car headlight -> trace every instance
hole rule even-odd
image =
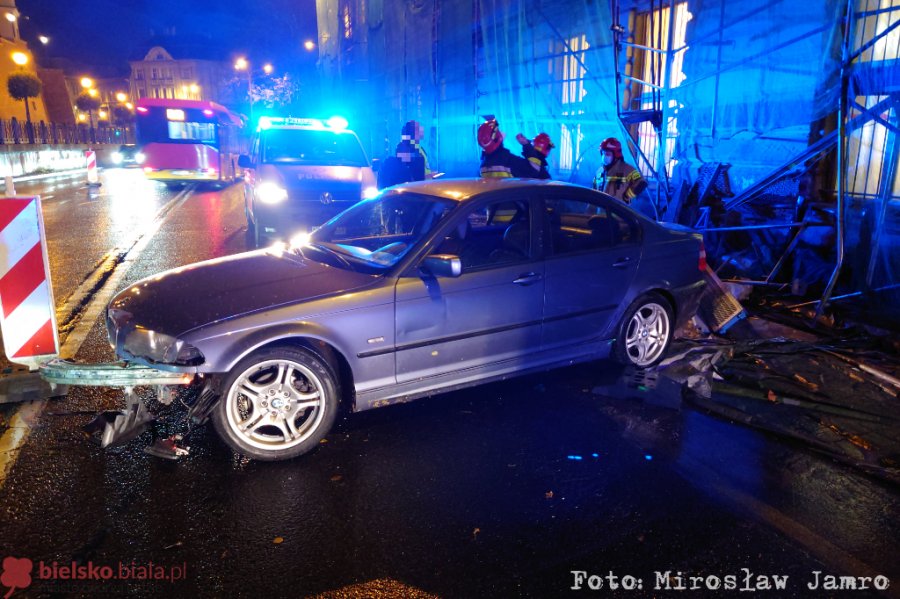
[[[376,187],[372,186],[364,189],[362,195],[364,199],[372,199],[378,196],[379,191]]]
[[[121,164],[123,160],[123,155],[119,152],[113,152],[111,156],[112,162],[115,164]]]
[[[263,182],[256,188],[256,194],[260,201],[269,204],[274,204],[279,203],[287,199],[288,195],[286,189],[273,182]]]
[[[136,327],[127,334],[123,348],[127,352],[136,358],[142,358],[154,363],[167,364],[182,366],[192,366],[200,364],[204,361],[204,356],[197,348],[175,337],[140,327]]]
[[[141,164],[143,163],[145,159],[145,155],[143,153],[139,152],[135,154],[134,159],[136,164]]]

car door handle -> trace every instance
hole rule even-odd
[[[518,285],[527,286],[537,282],[542,279],[542,275],[531,272],[533,273],[522,274],[512,282]]]
[[[630,257],[623,257],[625,258],[620,258],[612,264],[613,267],[618,268],[625,268],[629,265],[631,261]]]

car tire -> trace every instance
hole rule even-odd
[[[334,424],[339,404],[337,379],[329,365],[313,352],[298,347],[275,347],[258,351],[239,362],[225,378],[222,386],[223,394],[213,410],[212,419],[214,428],[225,443],[234,450],[253,459],[264,461],[286,460],[302,455],[316,448]]]
[[[669,302],[658,293],[652,292],[638,297],[625,311],[617,327],[613,352],[614,359],[621,364],[642,368],[648,368],[660,362],[664,357],[673,336],[673,310]]]

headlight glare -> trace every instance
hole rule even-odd
[[[273,182],[263,182],[256,188],[256,194],[260,201],[269,204],[274,204],[279,203],[287,199],[288,195],[286,189]]]

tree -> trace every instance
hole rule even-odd
[[[9,76],[7,82],[7,87],[9,95],[16,100],[21,100],[25,102],[26,116],[26,122],[30,124],[30,116],[29,99],[39,96],[42,88],[42,84],[39,78],[29,73],[16,73]]]
[[[86,91],[79,94],[75,101],[76,107],[83,112],[88,112],[90,123],[91,141],[94,141],[94,131],[93,112],[101,107],[101,100],[97,97],[91,95]]]

